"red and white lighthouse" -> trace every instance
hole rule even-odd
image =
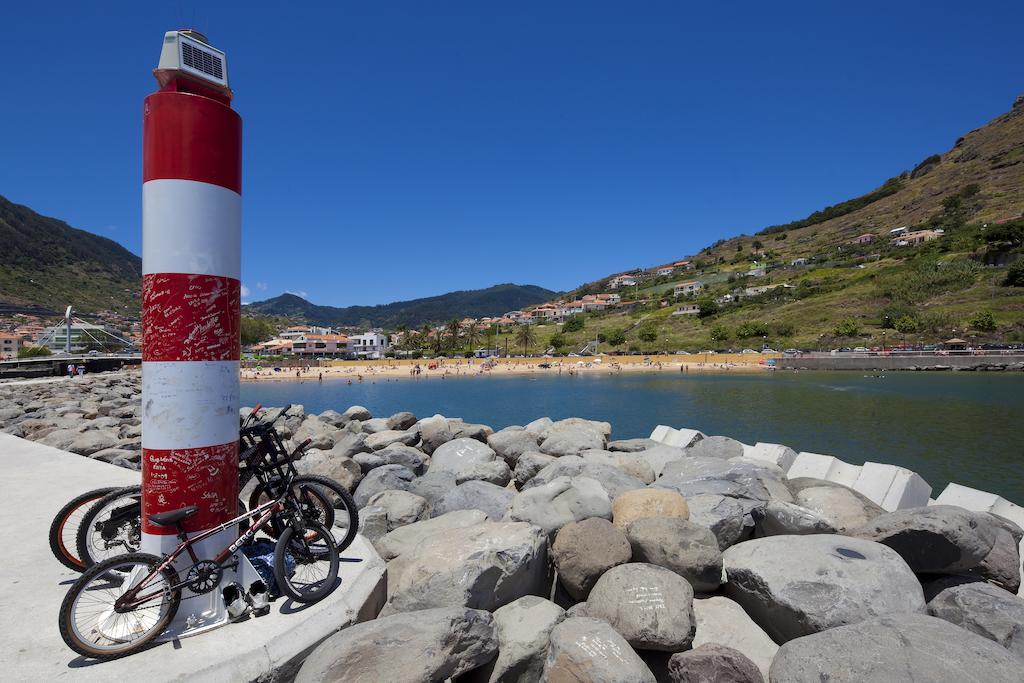
[[[145,98],[143,134],[143,275],[142,519],[144,551],[161,554],[176,547],[175,529],[149,524],[150,514],[196,505],[200,510],[184,522],[187,532],[205,531],[237,515],[239,404],[241,180],[241,118],[232,108],[225,55],[195,31],[171,31],[165,35],[158,68],[154,72],[161,88]],[[218,551],[232,540],[216,537],[203,543]]]

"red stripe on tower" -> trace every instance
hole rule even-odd
[[[183,524],[188,532],[205,530],[233,518],[237,507],[240,326],[241,118],[231,109],[224,56],[192,31],[168,32],[156,75],[162,90],[145,98],[143,133],[143,507],[144,550],[165,553],[174,543],[175,529],[149,524],[148,515],[193,505],[200,509]],[[188,61],[198,50],[208,53],[202,62]]]

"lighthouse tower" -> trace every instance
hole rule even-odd
[[[145,98],[143,134],[143,245],[142,550],[157,554],[167,553],[178,544],[174,529],[150,524],[149,515],[195,505],[199,510],[183,523],[188,533],[211,529],[236,516],[238,467],[240,322],[241,118],[232,108],[225,53],[210,46],[206,38],[193,30],[166,32],[158,66],[154,71],[160,90]],[[208,599],[209,604],[188,616],[191,626],[212,625],[223,617],[216,590]],[[205,540],[197,552],[200,558],[211,558],[232,541],[230,530]]]

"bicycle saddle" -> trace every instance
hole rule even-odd
[[[153,524],[160,526],[171,526],[179,523],[198,511],[198,507],[194,505],[175,510],[149,515],[148,520]]]

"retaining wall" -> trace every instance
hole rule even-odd
[[[940,370],[951,369],[962,370],[1024,370],[1024,354],[975,356],[966,354],[962,355],[942,355],[936,354],[905,356],[873,356],[844,353],[835,355],[782,357],[776,360],[776,367],[782,369],[872,371],[929,369]]]

